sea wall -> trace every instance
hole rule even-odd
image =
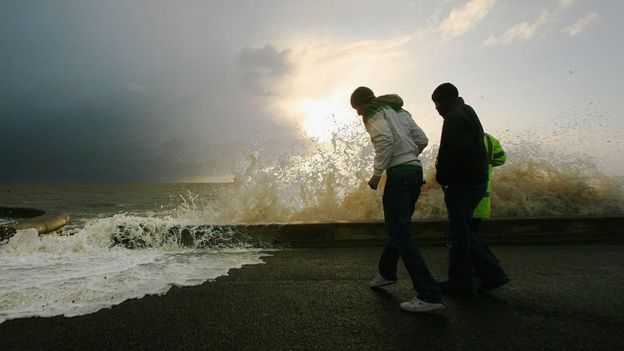
[[[548,218],[499,218],[483,221],[481,228],[481,237],[486,243],[509,244],[582,242],[624,242],[624,217],[550,217]],[[242,231],[254,242],[259,242],[296,247],[330,247],[343,246],[382,245],[386,240],[387,235],[384,223],[380,221],[371,222],[299,223],[255,225],[240,226],[238,229]],[[448,228],[447,220],[420,220],[412,222],[412,235],[419,245],[444,245],[447,241],[446,235]]]
[[[205,225],[158,227],[146,225],[118,226],[113,236],[113,243],[131,248],[141,248],[161,245],[165,242],[177,242],[182,245],[193,247],[215,247],[242,242],[251,243],[258,246],[287,247],[325,247],[370,246],[384,245],[387,237],[385,226],[382,221],[352,222],[336,222],[230,225]],[[549,217],[547,218],[500,218],[483,221],[481,229],[481,237],[485,243],[506,244],[571,243],[590,242],[624,242],[624,217]],[[412,234],[419,245],[445,245],[447,241],[446,235],[448,228],[447,220],[417,220],[412,223]]]

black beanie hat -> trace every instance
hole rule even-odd
[[[366,103],[375,98],[375,96],[373,92],[370,88],[361,86],[354,90],[354,91],[351,96],[350,101],[352,107],[354,108],[357,106],[366,104]]]
[[[433,101],[442,103],[456,98],[459,96],[458,89],[452,84],[447,82],[440,85],[433,91],[432,98]]]

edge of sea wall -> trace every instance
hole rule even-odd
[[[505,218],[495,218],[481,222],[480,236],[486,243],[507,244],[586,242],[624,242],[624,217],[575,217]],[[297,247],[324,247],[374,245],[383,245],[387,239],[386,229],[383,221],[363,222],[301,223],[253,225],[239,226],[252,242],[260,242]],[[417,244],[432,245],[445,245],[447,241],[448,222],[444,220],[417,220],[412,222],[412,234]]]

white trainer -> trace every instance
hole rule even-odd
[[[406,302],[400,303],[400,308],[406,311],[411,312],[430,312],[444,309],[447,307],[441,303],[432,303],[426,302],[421,300],[415,297],[411,300]]]
[[[370,283],[370,288],[378,288],[394,284],[398,281],[394,280],[388,280],[379,274],[377,274],[377,275]]]

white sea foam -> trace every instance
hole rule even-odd
[[[91,313],[116,305],[126,300],[152,294],[164,294],[173,286],[186,286],[197,285],[227,274],[230,269],[245,265],[262,263],[261,257],[266,255],[254,249],[240,245],[215,249],[206,248],[202,249],[188,248],[170,243],[164,246],[141,250],[130,250],[117,246],[111,246],[111,228],[124,222],[121,218],[100,219],[71,236],[41,236],[33,229],[19,231],[4,247],[0,247],[0,280],[2,284],[0,291],[0,322],[10,319],[35,316],[73,316]],[[147,220],[137,218],[125,219],[125,224],[135,220]]]

